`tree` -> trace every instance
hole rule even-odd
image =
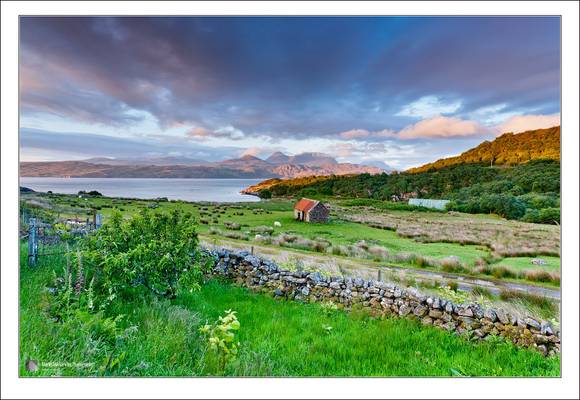
[[[259,197],[262,199],[271,199],[272,197],[272,192],[268,189],[264,189],[259,192]]]

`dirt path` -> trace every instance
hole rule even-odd
[[[483,287],[496,295],[500,293],[502,289],[508,289],[540,295],[556,300],[560,300],[560,290],[548,288],[539,286],[488,279],[474,278],[461,275],[420,269],[416,269],[385,265],[367,260],[352,259],[325,254],[320,254],[280,247],[273,247],[254,244],[230,239],[218,238],[211,236],[200,235],[200,240],[205,247],[220,247],[235,250],[244,250],[272,260],[280,265],[289,264],[295,265],[299,262],[306,269],[315,269],[327,271],[332,275],[357,276],[362,278],[386,281],[401,280],[399,281],[412,280],[419,282],[425,282],[434,281],[438,283],[455,282],[459,289],[470,291],[475,287]]]

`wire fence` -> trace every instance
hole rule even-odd
[[[95,214],[92,222],[88,217],[86,221],[68,220],[61,224],[52,224],[43,222],[34,217],[26,217],[26,222],[28,226],[27,232],[20,237],[28,240],[28,265],[32,267],[37,265],[39,257],[66,253],[66,251],[54,251],[55,245],[64,243],[68,240],[85,236],[100,228],[102,224],[102,214]]]

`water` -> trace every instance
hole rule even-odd
[[[95,190],[108,197],[126,197],[146,199],[152,199],[160,197],[166,197],[171,200],[229,202],[250,202],[259,201],[259,197],[240,194],[240,190],[262,181],[262,179],[177,179],[155,178],[74,178],[38,177],[20,177],[20,185],[37,191],[46,192],[50,190],[55,193],[70,194],[76,194],[82,190],[88,191]]]

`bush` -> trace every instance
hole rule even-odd
[[[503,266],[496,266],[498,267],[493,267],[491,270],[491,275],[498,279],[505,278],[515,278],[517,277],[517,273],[511,269],[507,267]]]
[[[520,272],[519,276],[520,278],[535,282],[549,282],[557,284],[561,283],[560,282],[560,274],[557,272],[553,272],[551,273],[547,271],[543,270],[526,270]]]
[[[82,190],[78,192],[78,196],[98,197],[102,197],[102,194],[99,192],[95,190],[89,191],[88,192]]]
[[[272,192],[268,189],[262,189],[258,194],[258,196],[262,199],[271,199],[272,197]]]
[[[224,227],[226,227],[226,229],[235,230],[239,230],[241,229],[241,225],[238,223],[230,221],[224,221]]]
[[[257,226],[252,228],[249,230],[253,233],[266,234],[270,234],[274,232],[274,228],[273,227],[265,226]]]
[[[141,288],[158,296],[171,298],[175,297],[181,276],[186,275],[185,281],[194,289],[199,288],[204,273],[209,267],[209,259],[198,250],[198,241],[195,229],[195,222],[191,214],[184,214],[174,210],[171,214],[159,213],[151,213],[145,210],[125,223],[119,213],[114,213],[109,222],[93,235],[86,238],[82,244],[82,253],[89,269],[93,271],[96,278],[96,289],[107,296],[106,302],[110,302],[119,296],[134,296]]]
[[[206,338],[211,354],[215,357],[215,361],[214,365],[219,372],[224,372],[227,362],[236,358],[240,343],[235,341],[235,332],[240,329],[240,324],[236,316],[236,312],[231,310],[226,310],[224,316],[220,316],[218,320],[211,325],[206,324],[198,330]]]

